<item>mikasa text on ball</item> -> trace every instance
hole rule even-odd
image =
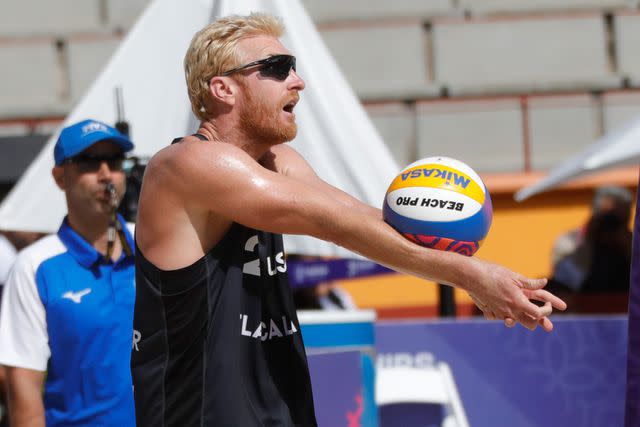
[[[478,174],[465,163],[451,158],[438,156],[421,159],[406,167],[393,181],[387,191],[383,207],[383,219],[408,239],[420,245],[436,249],[456,252],[470,256],[477,251],[488,232],[492,221],[492,204],[487,189]]]

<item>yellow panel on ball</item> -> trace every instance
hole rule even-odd
[[[418,244],[436,249],[458,252],[467,255],[471,255],[476,252],[489,230],[492,218],[492,210],[491,199],[485,186],[478,174],[466,164],[456,159],[440,156],[426,158],[413,163],[402,170],[390,185],[387,191],[383,207],[383,218],[393,227],[407,238]]]

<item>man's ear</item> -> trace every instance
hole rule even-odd
[[[221,76],[214,76],[209,83],[209,87],[213,100],[229,105],[235,105],[235,97],[239,88],[236,82],[231,77]]]
[[[52,169],[52,175],[57,185],[60,189],[64,191],[65,189],[64,172],[64,168],[61,166],[54,166]]]

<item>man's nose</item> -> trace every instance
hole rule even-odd
[[[101,180],[110,180],[112,172],[107,161],[101,161],[98,170],[98,178]]]
[[[290,72],[290,80],[289,89],[295,89],[299,91],[303,90],[306,86],[304,80],[298,75],[296,71],[292,69]]]

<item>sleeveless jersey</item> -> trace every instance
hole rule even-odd
[[[258,231],[234,223],[220,242],[209,252],[193,264],[184,268],[168,271],[160,270],[145,258],[141,251],[136,250],[136,299],[134,317],[134,337],[131,361],[137,426],[189,427],[194,426],[242,427],[265,426],[316,426],[309,372],[299,324],[288,283],[281,235]]]

